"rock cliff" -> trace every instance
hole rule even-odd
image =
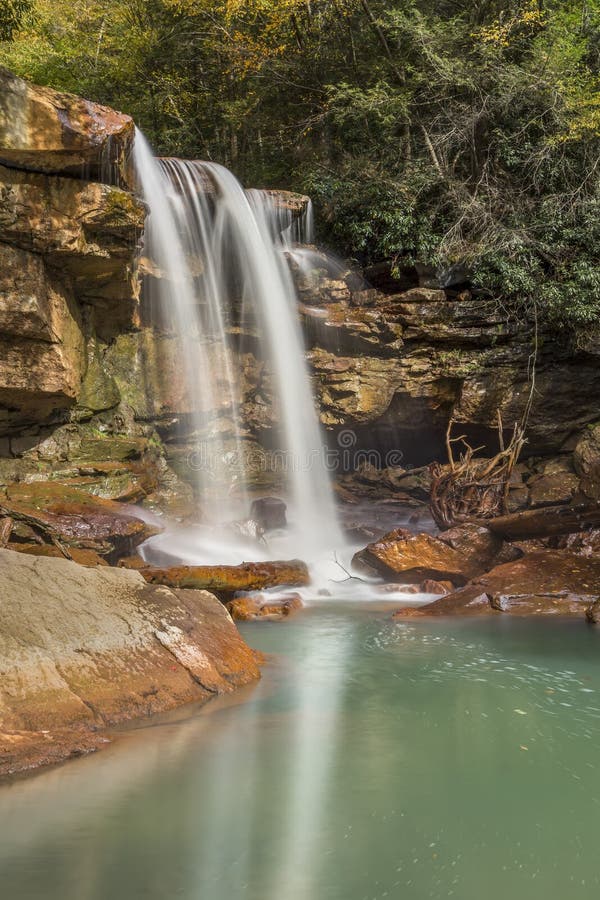
[[[29,85],[2,69],[0,79],[0,484],[43,476],[116,500],[153,496],[159,505],[190,496],[193,398],[186,395],[178,344],[165,311],[152,310],[144,288],[161,275],[138,253],[146,211],[131,189],[130,152],[134,125],[128,117],[78,98]],[[351,271],[331,275],[315,256],[314,272],[298,274],[301,315],[323,423],[334,446],[341,430],[353,429],[355,450],[393,450],[404,466],[418,466],[444,456],[445,431],[450,417],[473,442],[494,448],[498,409],[508,432],[522,415],[531,395],[535,323],[515,320],[492,298],[479,296],[464,282],[443,289],[421,268],[399,279],[383,266],[369,274],[371,285]],[[543,329],[538,333],[534,393],[525,455],[536,460],[522,476],[530,486],[514,485],[526,504],[535,485],[536,502],[554,502],[583,488],[592,497],[597,491],[597,440],[587,426],[599,419],[600,351],[591,340],[575,349],[560,332]],[[228,332],[241,387],[248,452],[274,444],[274,427],[269,370],[259,355],[256,326],[242,319],[234,304]],[[220,418],[219,430],[234,439],[230,409],[203,410]],[[280,203],[300,209],[301,199],[280,195]],[[205,353],[221,353],[213,344],[205,346]],[[264,472],[256,472],[257,483],[266,481]]]

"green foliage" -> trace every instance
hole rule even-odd
[[[7,42],[12,41],[15,34],[25,23],[34,6],[34,0],[0,0],[0,41]]]
[[[0,61],[33,80],[77,92],[131,112],[158,152],[214,159],[231,167],[247,183],[311,192],[319,208],[323,237],[343,253],[365,263],[389,259],[398,267],[420,262],[444,268],[459,262],[470,269],[476,287],[516,310],[536,307],[539,315],[575,327],[586,327],[600,314],[599,255],[600,91],[600,0],[305,0],[30,0],[7,0],[14,17],[5,19]]]

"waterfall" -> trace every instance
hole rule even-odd
[[[280,458],[283,462],[290,526],[296,554],[312,555],[342,543],[298,315],[296,292],[285,254],[296,240],[312,240],[312,209],[299,219],[277,202],[277,195],[266,191],[245,191],[232,173],[218,164],[174,159],[156,160],[142,134],[136,133],[134,157],[140,188],[148,210],[143,252],[156,276],[149,279],[150,303],[168,318],[180,344],[181,364],[190,404],[189,429],[201,463],[193,468],[204,521],[225,522],[239,514],[240,506],[248,507],[249,493],[243,447],[249,435],[243,419],[238,362],[229,343],[233,317],[232,298],[241,297],[243,310],[255,320],[263,356],[269,366],[273,383],[273,402],[279,424]],[[208,450],[211,465],[201,464]]]

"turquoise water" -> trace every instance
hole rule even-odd
[[[199,710],[187,710],[127,732],[102,753],[0,787],[0,897],[15,900],[124,900],[180,898],[191,900],[365,900],[457,897],[461,900],[575,900],[599,897],[598,827],[600,823],[600,633],[580,623],[508,620],[393,623],[388,611],[349,605],[311,609],[289,622],[246,626],[245,637],[256,647],[277,655],[259,685]]]

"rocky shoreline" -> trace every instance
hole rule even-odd
[[[173,589],[148,584],[138,572],[100,566],[89,568],[67,560],[40,558],[0,549],[0,775],[11,774],[96,749],[106,740],[105,729],[132,718],[152,715],[186,703],[204,701],[258,679],[260,658],[244,643],[223,604],[206,591]]]

